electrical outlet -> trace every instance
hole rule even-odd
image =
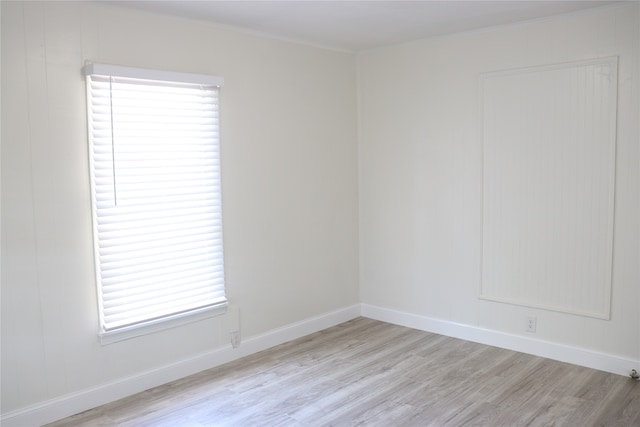
[[[534,316],[529,316],[527,317],[526,318],[526,332],[535,333],[536,331],[537,318]]]
[[[233,348],[237,348],[240,344],[241,340],[240,331],[235,331],[230,333],[231,344]]]

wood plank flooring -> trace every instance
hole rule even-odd
[[[48,426],[252,426],[548,426],[640,426],[640,382],[621,376],[363,318],[357,319],[247,357],[85,412],[54,423]]]

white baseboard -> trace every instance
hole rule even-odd
[[[633,368],[640,366],[640,361],[613,355],[547,341],[495,331],[448,321],[436,319],[366,304],[361,304],[362,316],[369,318],[451,337],[521,352],[612,373],[627,376]]]
[[[307,319],[243,340],[240,346],[234,350],[229,344],[168,365],[159,367],[101,385],[65,395],[4,414],[0,418],[0,425],[7,427],[39,426],[131,395],[237,359],[336,325],[360,316],[452,337],[535,355],[626,376],[632,368],[640,367],[640,361],[551,342],[456,323],[365,304],[358,304]]]
[[[228,344],[198,355],[104,384],[65,395],[1,415],[0,424],[4,427],[40,426],[137,393],[237,359],[336,325],[360,316],[360,304],[348,307],[303,320],[250,338],[244,339],[239,347],[234,349]]]

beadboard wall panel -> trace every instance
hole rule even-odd
[[[483,237],[481,298],[606,319],[610,319],[615,170],[617,83],[617,56],[599,59],[488,73],[480,77],[481,91],[483,151]]]

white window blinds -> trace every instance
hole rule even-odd
[[[91,175],[92,181],[95,252],[102,334],[136,327],[217,308],[226,304],[223,262],[218,103],[218,94],[222,79],[208,76],[153,71],[96,64],[86,65]]]

